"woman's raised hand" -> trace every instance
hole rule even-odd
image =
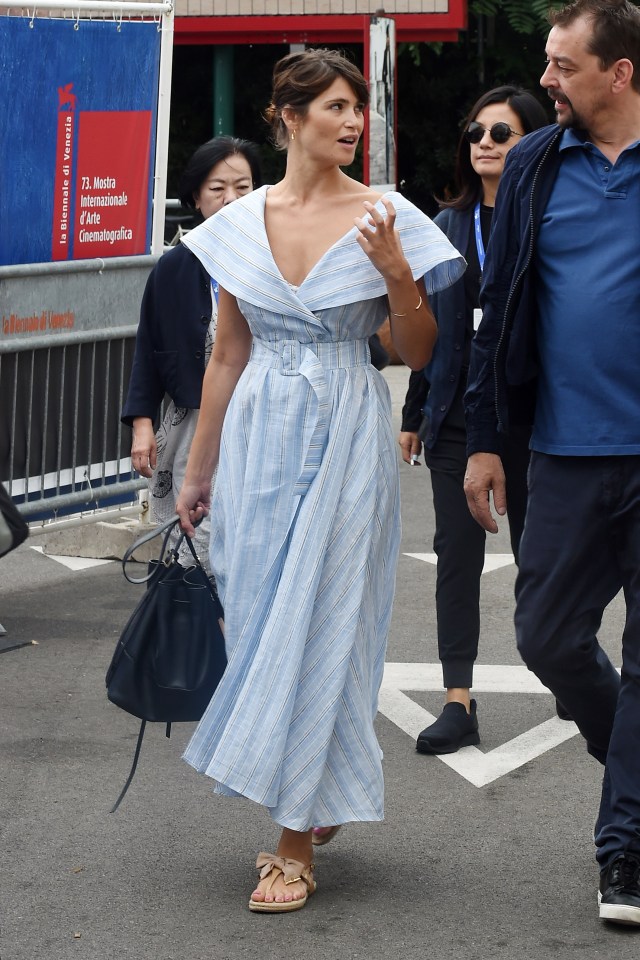
[[[385,279],[394,279],[406,271],[408,267],[402,248],[399,234],[395,229],[396,212],[392,202],[383,196],[381,201],[386,210],[386,217],[371,203],[365,200],[364,205],[368,215],[364,218],[355,218],[355,224],[359,232],[356,239],[373,264]]]

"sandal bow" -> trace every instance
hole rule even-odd
[[[285,884],[289,884],[302,879],[310,887],[314,884],[312,873],[314,863],[305,868],[303,863],[294,859],[281,857],[277,855],[264,852],[260,852],[257,858],[256,866],[260,872],[260,880],[265,879],[274,869],[283,874]],[[276,873],[273,879],[275,880],[278,874]]]

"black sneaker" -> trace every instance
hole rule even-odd
[[[600,919],[627,925],[635,924],[640,925],[640,857],[633,854],[620,854],[600,873],[600,886],[598,896]]]
[[[447,703],[436,721],[420,733],[417,739],[416,748],[418,752],[432,755],[453,753],[463,746],[475,745],[480,742],[476,709],[476,701],[472,699],[470,705],[471,712],[468,714],[464,705],[456,702]]]

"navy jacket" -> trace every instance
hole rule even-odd
[[[507,434],[509,425],[532,425],[534,416],[538,367],[538,355],[536,342],[537,316],[534,258],[537,234],[561,161],[558,147],[562,132],[559,126],[551,125],[532,132],[508,153],[498,190],[480,297],[484,316],[472,344],[468,387],[465,397],[468,455],[478,452],[501,453],[501,435]]]
[[[205,339],[212,312],[210,277],[192,252],[180,243],[162,256],[154,267],[147,281],[142,301],[135,351],[128,392],[121,418],[124,423],[131,425],[135,417],[155,418],[165,393],[180,407],[199,408],[205,365]]]
[[[438,336],[431,361],[424,371],[411,374],[409,388],[403,412],[402,429],[417,433],[423,413],[428,418],[429,426],[424,439],[425,447],[431,449],[435,445],[442,425],[452,405],[462,377],[466,329],[466,300],[464,277],[451,286],[430,296],[430,304],[438,326]],[[474,208],[463,211],[445,209],[438,214],[434,221],[440,228],[459,252],[466,256]]]

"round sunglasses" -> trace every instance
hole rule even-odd
[[[504,144],[513,136],[524,136],[515,131],[505,122],[497,122],[488,129],[492,140],[498,144]],[[480,143],[487,128],[486,128],[476,121],[472,121],[464,132],[464,136],[468,143],[473,144]]]

